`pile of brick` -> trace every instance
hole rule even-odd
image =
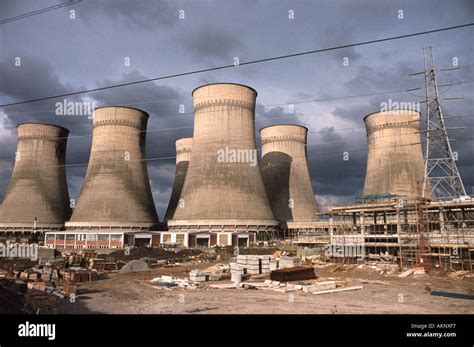
[[[243,274],[256,275],[263,274],[267,274],[276,269],[278,265],[276,258],[270,255],[238,255],[234,262],[239,266],[239,270],[243,268]],[[235,265],[233,269],[238,269]]]
[[[100,272],[105,271],[111,271],[118,270],[118,265],[115,261],[113,257],[109,257],[101,258],[94,257],[88,260],[88,268],[91,270],[95,270]]]
[[[229,277],[229,267],[225,266],[218,264],[205,270],[198,270],[198,269],[190,271],[189,277],[191,281],[199,282],[212,281],[218,281]]]
[[[76,269],[72,270],[70,269],[66,269],[61,271],[61,275],[64,280],[64,281],[73,282],[85,282],[94,281],[98,279],[98,276],[97,271],[93,270],[88,270],[84,269],[80,268],[82,269]]]

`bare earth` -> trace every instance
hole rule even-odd
[[[230,281],[207,282],[202,289],[172,289],[155,286],[149,282],[154,277],[165,275],[187,279],[190,269],[205,268],[212,264],[193,264],[133,273],[112,273],[104,276],[101,280],[80,284],[75,303],[65,302],[59,307],[59,313],[140,314],[206,313],[219,314],[303,314],[350,314],[372,313],[389,314],[421,314],[425,313],[454,314],[474,314],[474,301],[470,300],[431,296],[428,290],[441,290],[464,293],[472,291],[474,287],[474,278],[454,279],[435,274],[412,276],[401,278],[394,276],[383,276],[364,269],[331,272],[327,269],[316,269],[317,275],[323,279],[347,280],[346,286],[364,285],[362,290],[351,291],[319,295],[314,295],[300,291],[284,293],[261,289],[255,290],[247,289],[217,289],[209,288],[210,283],[230,283]]]

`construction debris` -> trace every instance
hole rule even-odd
[[[398,275],[398,277],[403,278],[404,278],[412,274],[413,274],[414,270],[415,269],[411,269],[407,270]]]
[[[433,296],[436,296],[452,298],[461,299],[474,300],[474,295],[459,293],[454,292],[438,291],[431,291],[431,293],[429,293]]]
[[[347,291],[358,290],[363,289],[363,286],[356,286],[352,287],[340,288],[329,290],[328,290],[313,292],[312,294],[316,295],[323,294],[335,293],[340,292]]]
[[[465,271],[461,270],[459,271],[455,271],[449,274],[448,275],[449,278],[461,279],[467,277],[471,277],[474,275],[469,271]]]
[[[336,282],[334,281],[327,281],[325,282],[321,282],[306,286],[303,287],[303,291],[306,293],[311,293],[319,291],[329,290],[332,289],[336,289]]]
[[[416,275],[423,275],[427,272],[425,272],[425,268],[423,267],[416,267],[414,268],[413,269],[413,274]]]
[[[196,289],[200,284],[200,282],[184,279],[174,278],[170,276],[163,276],[152,279],[151,282],[158,286],[167,287],[176,287],[186,289]]]
[[[211,283],[210,288],[219,289],[235,289],[239,287],[232,283],[229,284],[212,284]]]
[[[272,271],[270,275],[270,279],[283,282],[290,281],[307,280],[312,279],[316,279],[316,275],[313,267],[293,267],[289,268],[280,269]]]

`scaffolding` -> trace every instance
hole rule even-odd
[[[331,207],[325,219],[305,226],[304,230],[289,225],[288,235],[292,235],[295,244],[321,246],[323,238],[330,241],[325,244],[330,246],[344,245],[361,247],[364,249],[363,260],[379,260],[397,263],[403,268],[422,266],[427,272],[434,267],[446,270],[473,270],[474,236],[474,199],[443,201],[431,201],[420,196],[410,199],[400,196],[383,196],[379,201],[375,198],[357,200],[363,202],[357,204]],[[362,257],[349,256],[329,260],[342,263],[353,263]]]

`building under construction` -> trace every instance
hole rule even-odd
[[[411,111],[391,111],[371,114],[365,118],[368,146],[368,164],[363,196],[354,204],[345,206],[329,207],[328,212],[321,221],[313,223],[312,228],[298,229],[290,229],[286,237],[302,246],[320,247],[326,251],[325,256],[335,261],[354,262],[359,260],[376,259],[397,262],[403,267],[410,266],[423,266],[427,271],[433,264],[445,268],[458,268],[471,271],[474,260],[474,199],[466,196],[446,201],[434,201],[430,185],[426,184],[423,192],[424,164],[419,133],[419,113]]]

